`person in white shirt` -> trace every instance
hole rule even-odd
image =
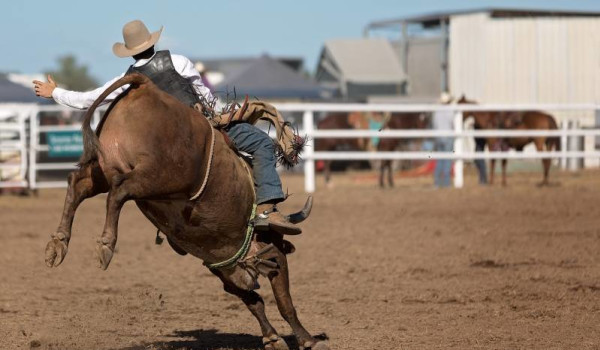
[[[222,110],[222,105],[202,82],[202,78],[190,60],[184,56],[172,54],[167,50],[155,52],[154,47],[160,36],[163,28],[151,34],[142,21],[136,20],[126,23],[123,29],[124,43],[114,43],[112,52],[119,57],[133,57],[134,62],[126,72],[105,83],[102,87],[86,92],[69,91],[58,87],[52,77],[48,75],[48,82],[33,81],[37,96],[54,99],[59,104],[73,108],[86,109],[112,84],[126,74],[136,72],[147,76],[161,89],[177,98],[185,104],[192,106],[203,101],[216,102],[215,111]],[[276,203],[282,202],[286,197],[282,190],[281,181],[275,168],[277,162],[275,145],[267,134],[249,123],[239,122],[230,125],[224,130],[239,150],[251,154],[253,158],[253,172],[256,189],[257,212],[267,216],[266,225],[275,231],[284,234],[301,234],[300,228],[288,221],[276,208]],[[127,84],[108,95],[103,104],[112,102],[127,89]]]
[[[452,164],[452,160],[446,159],[437,159],[434,172],[434,183],[436,187],[446,187],[450,186],[450,179]],[[454,113],[451,111],[436,111],[433,115],[432,125],[434,130],[454,130]],[[449,152],[453,150],[454,139],[451,137],[439,137],[435,139],[435,150],[442,152]],[[441,94],[440,103],[446,105],[451,103],[453,99],[449,93],[445,92]]]

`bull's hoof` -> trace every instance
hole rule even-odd
[[[47,267],[56,267],[60,265],[66,255],[68,250],[68,246],[66,238],[63,233],[56,233],[48,243],[46,247],[45,254],[45,259]]]
[[[284,341],[285,340],[277,335],[273,335],[269,338],[265,337],[263,339],[264,350],[289,350],[288,344]]]
[[[113,256],[113,250],[106,245],[101,243],[97,246],[96,250],[96,254],[98,259],[98,265],[102,270],[106,270],[108,267]]]
[[[305,346],[299,346],[300,350],[331,350],[325,341],[318,341],[316,342],[308,342],[303,345]]]

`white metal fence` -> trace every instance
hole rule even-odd
[[[557,130],[463,130],[463,112],[470,111],[575,111],[596,112],[600,107],[594,104],[562,105],[557,104],[529,105],[414,105],[381,104],[280,104],[276,107],[283,112],[303,112],[303,132],[309,139],[304,155],[305,191],[315,192],[315,160],[362,160],[403,159],[455,159],[454,172],[454,187],[461,188],[464,184],[464,160],[483,159],[524,159],[561,158],[564,164],[568,158],[600,158],[600,152],[594,150],[582,151],[567,151],[567,141],[570,136],[600,136],[600,129],[581,129],[571,130],[564,128]],[[375,112],[423,112],[450,111],[454,113],[454,130],[386,130],[382,131],[360,130],[316,130],[315,112],[352,112],[352,111]],[[420,138],[455,137],[454,152],[318,152],[314,150],[314,138],[361,138],[364,137],[395,138]],[[484,153],[466,152],[464,146],[464,137],[515,137],[517,136],[559,136],[561,140],[561,151],[528,153],[518,152],[488,152]]]
[[[304,157],[305,191],[310,192],[315,191],[315,160],[322,160],[445,159],[455,159],[454,172],[454,187],[462,187],[464,183],[463,173],[464,160],[481,159],[525,159],[560,158],[564,165],[569,158],[600,158],[600,152],[593,149],[581,151],[568,150],[567,146],[569,138],[573,136],[600,136],[600,129],[569,129],[565,127],[558,130],[465,130],[462,116],[464,111],[525,111],[525,110],[594,112],[600,110],[600,106],[592,104],[568,105],[456,105],[444,106],[436,105],[334,104],[285,103],[276,105],[281,112],[299,112],[303,114],[301,132],[309,137]],[[11,111],[16,117],[7,122],[0,121],[0,140],[0,151],[8,151],[17,152],[20,157],[18,163],[0,162],[0,170],[11,169],[18,172],[20,179],[16,181],[0,177],[0,187],[9,187],[20,186],[32,188],[66,187],[66,181],[41,179],[39,175],[40,171],[70,170],[75,168],[75,162],[62,162],[43,160],[49,149],[47,137],[41,137],[51,132],[80,130],[81,124],[63,125],[40,125],[40,117],[41,113],[70,111],[61,106],[30,106],[26,108],[8,109],[0,107],[0,116],[5,115]],[[316,129],[315,112],[350,112],[354,111],[377,112],[434,112],[443,110],[451,111],[455,114],[454,130],[320,130]],[[455,137],[454,152],[318,152],[314,150],[314,140],[318,138],[364,138],[367,137],[390,138],[424,138]],[[525,153],[521,152],[493,152],[477,153],[466,150],[464,143],[466,138],[477,137],[516,137],[519,136],[558,136],[561,140],[561,151]],[[97,111],[95,117],[96,125],[101,113]]]
[[[13,187],[27,187],[26,177],[27,161],[27,143],[26,122],[29,116],[27,110],[15,108],[5,108],[0,111],[0,188]]]

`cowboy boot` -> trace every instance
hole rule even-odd
[[[295,225],[291,223],[280,213],[275,205],[270,203],[265,203],[257,205],[255,228],[259,230],[271,230],[278,233],[286,235],[297,235],[303,232],[301,229]]]

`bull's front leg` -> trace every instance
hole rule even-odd
[[[312,337],[299,321],[295,308],[292,302],[290,291],[288,266],[286,257],[280,250],[276,259],[279,266],[277,273],[269,275],[270,281],[279,312],[292,329],[298,343],[300,349],[323,350],[331,350],[325,341]]]
[[[51,239],[46,246],[45,255],[45,260],[48,267],[55,267],[60,265],[67,253],[69,241],[70,241],[73,221],[76,210],[83,200],[107,191],[107,184],[97,163],[93,163],[69,174],[68,179],[68,186],[61,221],[56,232],[51,235]]]

